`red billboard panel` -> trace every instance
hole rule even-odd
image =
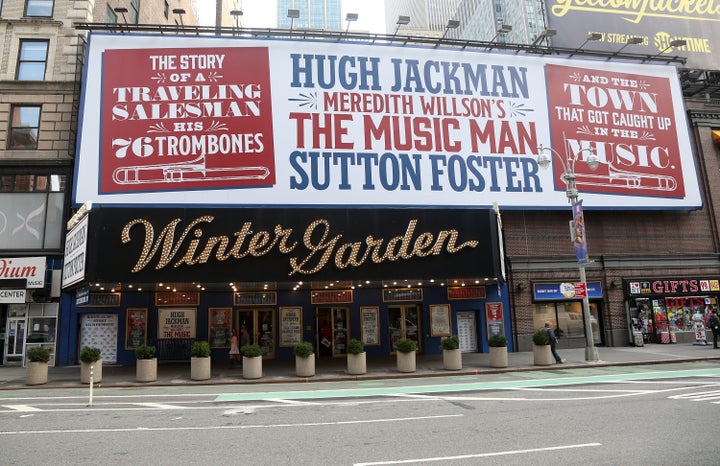
[[[217,49],[127,49],[105,50],[103,58],[103,68],[101,125],[100,191],[104,193],[127,193],[136,192],[231,188],[274,185],[275,175],[269,61],[267,49],[250,47]]]
[[[575,167],[577,189],[583,192],[669,198],[681,198],[685,196],[680,149],[678,144],[676,123],[669,78],[548,64],[546,66],[552,146],[558,149],[561,156],[579,160]],[[556,185],[564,190],[563,167],[557,162],[554,166]],[[595,171],[583,162],[591,152],[591,148],[601,161]]]

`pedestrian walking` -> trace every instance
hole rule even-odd
[[[717,310],[712,310],[711,313],[706,322],[708,327],[710,328],[713,334],[713,348],[718,349],[718,337],[720,334],[720,319],[717,314]]]
[[[547,333],[550,340],[550,345],[552,354],[555,359],[557,363],[564,363],[566,360],[560,357],[557,352],[556,347],[558,340],[552,328],[552,325],[550,321],[546,321],[544,328],[545,332]]]
[[[230,341],[230,349],[229,353],[230,359],[233,364],[237,364],[239,358],[240,350],[239,352],[238,338],[237,333],[235,329],[232,329],[232,335]]]

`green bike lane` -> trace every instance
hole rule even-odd
[[[529,371],[495,374],[470,375],[443,377],[440,383],[438,378],[411,378],[346,382],[330,382],[312,385],[312,390],[305,384],[281,384],[270,387],[262,386],[268,390],[258,391],[247,391],[247,386],[237,387],[243,391],[222,393],[215,398],[215,402],[243,402],[250,401],[327,399],[403,395],[502,390],[509,389],[550,387],[602,383],[620,383],[626,381],[654,380],[688,378],[708,378],[708,382],[720,382],[720,367],[716,364],[704,362],[646,366],[614,366],[562,369],[542,371]]]

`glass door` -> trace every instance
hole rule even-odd
[[[274,322],[274,309],[241,309],[237,311],[237,326],[241,329],[244,325],[247,329],[249,342],[242,343],[242,331],[237,332],[241,337],[240,345],[247,344],[258,344],[261,348],[263,357],[267,358],[271,358],[275,356]]]
[[[388,309],[388,324],[391,346],[391,352],[397,352],[397,340],[403,338],[407,338],[415,341],[419,353],[421,350],[420,325],[420,315],[418,305],[412,304],[410,305],[402,305],[390,306]]]
[[[316,346],[319,350],[319,357],[328,357],[343,356],[347,354],[347,341],[349,338],[349,330],[348,326],[349,318],[349,309],[344,307],[318,307],[316,310],[316,327],[318,330],[316,334],[317,339]]]
[[[24,354],[24,342],[26,330],[26,321],[25,317],[20,318],[14,317],[8,317],[7,324],[6,344],[5,361],[8,362],[22,362]]]

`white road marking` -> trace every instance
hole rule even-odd
[[[581,448],[603,446],[599,443],[589,443],[587,444],[580,444],[551,447],[538,448],[534,449],[514,450],[495,452],[463,455],[440,457],[419,458],[402,460],[394,460],[377,462],[355,463],[354,466],[361,466],[384,465],[397,464],[420,463],[430,462],[449,461],[465,459],[503,456],[542,452]]]
[[[448,415],[424,416],[398,418],[373,419],[365,420],[341,421],[307,423],[285,424],[255,425],[223,426],[201,426],[179,427],[147,427],[125,428],[91,429],[65,429],[49,430],[27,431],[0,431],[0,436],[11,435],[32,435],[67,434],[107,433],[149,431],[160,432],[189,431],[230,430],[263,429],[309,427],[338,426],[343,425],[366,424],[394,422],[402,422],[426,420],[434,420],[448,418],[464,417],[464,414],[452,414]]]
[[[185,409],[188,407],[183,407],[175,405],[166,404],[160,403],[135,403],[133,404],[139,406],[144,407],[148,407],[158,409]]]
[[[3,407],[7,408],[14,411],[27,412],[42,411],[41,409],[27,405],[3,405]]]

